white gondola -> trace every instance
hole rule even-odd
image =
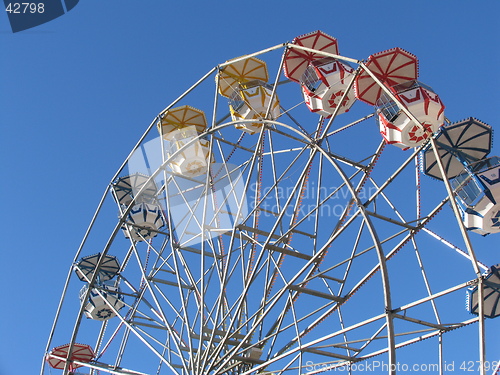
[[[348,112],[356,99],[353,92],[345,94],[353,77],[354,69],[347,64],[330,57],[321,59],[310,62],[301,79],[301,86],[305,102],[308,108],[313,112],[326,117],[331,116],[336,110],[338,114]]]
[[[176,174],[182,175],[191,178],[206,174],[210,163],[210,144],[209,140],[197,137],[204,132],[207,126],[205,114],[203,111],[187,105],[177,107],[166,111],[158,125],[158,130],[163,140],[169,142],[166,147],[168,155],[171,159],[169,165],[172,171]]]
[[[278,98],[271,85],[267,84],[269,77],[266,63],[258,58],[245,56],[226,62],[215,77],[218,84],[218,92],[229,99],[229,107],[232,120],[236,122],[235,127],[250,134],[254,134],[260,131],[264,123],[263,120],[276,120],[280,114],[280,107]]]
[[[120,292],[120,289],[113,283],[101,283],[95,288],[91,289],[89,298],[85,300],[88,289],[88,283],[80,290],[80,300],[81,304],[85,304],[84,309],[84,314],[91,319],[103,321],[115,317],[117,311],[124,307],[123,296]]]
[[[484,273],[483,278],[483,301],[484,317],[493,318],[500,316],[500,264],[491,266],[489,270]],[[479,315],[479,288],[477,285],[470,287],[467,291],[466,308],[471,314]]]
[[[231,116],[233,121],[244,120],[258,120],[254,122],[245,122],[237,123],[235,127],[248,133],[254,134],[260,130],[263,124],[262,120],[265,119],[275,120],[279,117],[280,113],[279,101],[276,95],[272,96],[272,86],[261,80],[254,80],[249,82],[239,84],[233,93],[230,98],[230,108]],[[270,114],[266,117],[268,109]]]
[[[166,224],[163,215],[161,207],[153,204],[142,203],[134,206],[130,211],[127,217],[127,220],[123,228],[124,233],[126,238],[131,238],[136,241],[146,241],[156,236],[158,231]]]
[[[495,156],[468,165],[461,174],[451,180],[452,185],[456,194],[456,200],[461,211],[464,223],[467,229],[483,235],[500,232],[500,158]]]
[[[198,134],[193,127],[189,127],[173,131],[170,134],[171,139],[170,141],[169,154],[173,156],[169,164],[173,172],[177,174],[189,177],[195,177],[206,174],[209,166],[210,152],[210,143],[208,140],[200,139],[196,139]],[[178,152],[182,147],[186,147],[182,151]]]
[[[398,103],[394,101],[385,93],[377,100],[376,105],[380,132],[388,144],[392,144],[403,149],[413,148],[422,145],[431,135],[437,131],[444,121],[444,106],[439,97],[431,88],[417,81],[410,81],[391,87],[391,90],[403,106],[410,111],[420,124],[416,123],[406,115]]]

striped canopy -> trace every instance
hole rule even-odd
[[[89,345],[76,343],[72,346],[68,344],[63,345],[53,348],[47,356],[46,355],[46,360],[51,367],[57,369],[64,369],[69,352],[72,351],[69,359],[72,363],[70,364],[69,369],[72,370],[77,368],[82,367],[82,365],[73,363],[75,361],[87,363],[94,359],[95,355],[92,348]],[[55,356],[59,357],[61,358],[55,358]]]
[[[166,112],[158,124],[158,129],[161,136],[166,140],[171,140],[172,138],[173,131],[189,127],[191,126],[195,128],[197,133],[201,133],[207,128],[207,120],[203,111],[187,105],[182,106],[171,109]]]
[[[284,73],[286,77],[295,82],[300,82],[303,74],[310,62],[326,57],[325,55],[320,53],[301,50],[291,47],[286,52],[284,64]],[[336,39],[318,30],[310,33],[299,36],[293,39],[292,44],[332,54],[338,55],[338,44]]]
[[[391,87],[408,81],[412,81],[418,79],[418,60],[416,56],[400,48],[397,47],[371,55],[370,55],[365,66],[374,75],[387,87]],[[355,79],[355,94],[357,98],[371,105],[375,105],[377,101],[384,91],[380,85],[376,83],[370,74],[366,71],[362,71]]]
[[[223,66],[217,76],[219,87],[219,93],[226,97],[230,97],[233,92],[237,89],[239,84],[249,82],[255,80],[259,80],[267,82],[269,78],[268,74],[267,65],[264,61],[254,57],[242,57],[234,59],[234,62],[228,61],[228,65]]]

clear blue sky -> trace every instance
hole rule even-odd
[[[500,125],[498,113],[500,80],[498,70],[500,64],[498,20],[500,4],[497,0],[356,1],[182,1],[82,0],[72,11],[55,20],[24,32],[12,33],[5,13],[0,14],[0,154],[2,181],[0,188],[2,199],[0,262],[1,267],[2,303],[0,310],[0,375],[38,373],[45,345],[68,268],[105,186],[153,117],[188,87],[213,67],[231,58],[291,40],[298,35],[319,29],[338,38],[341,55],[362,59],[373,53],[397,46],[414,53],[420,60],[420,76],[439,93],[446,106],[446,115],[453,120],[474,116],[498,129]],[[476,236],[480,257],[486,264],[500,263],[498,237],[487,242]],[[500,144],[497,140],[492,154],[500,154]],[[491,328],[498,334],[499,323],[493,322]]]

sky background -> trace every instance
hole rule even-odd
[[[453,122],[471,116],[498,128],[500,41],[498,28],[499,0],[465,1],[461,0],[379,1],[238,1],[82,0],[72,11],[53,21],[29,30],[12,34],[5,12],[0,13],[0,154],[2,209],[0,224],[0,279],[3,294],[0,312],[0,375],[38,373],[47,339],[68,269],[91,217],[107,184],[154,116],[213,67],[229,59],[292,40],[296,36],[319,29],[337,38],[341,55],[360,59],[394,46],[403,48],[420,57],[420,79],[434,88],[446,105],[446,114]],[[500,262],[499,246],[490,238],[487,249],[476,235],[479,258],[489,265]],[[496,143],[492,153],[500,155],[500,143]]]

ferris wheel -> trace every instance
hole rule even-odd
[[[399,361],[410,357],[409,347],[436,361],[436,371],[445,372],[446,359],[460,330],[475,331],[474,359],[486,364],[485,321],[500,315],[500,266],[482,264],[474,250],[471,237],[500,232],[500,158],[487,156],[491,149],[491,127],[474,117],[454,122],[445,117],[445,106],[436,92],[418,79],[418,57],[398,47],[358,60],[340,55],[337,39],[318,30],[282,44],[219,64],[157,115],[109,184],[71,265],[44,356],[41,373],[130,374],[310,374],[344,368],[354,372],[378,362],[380,371],[395,375]],[[443,266],[452,263],[453,272]]]

